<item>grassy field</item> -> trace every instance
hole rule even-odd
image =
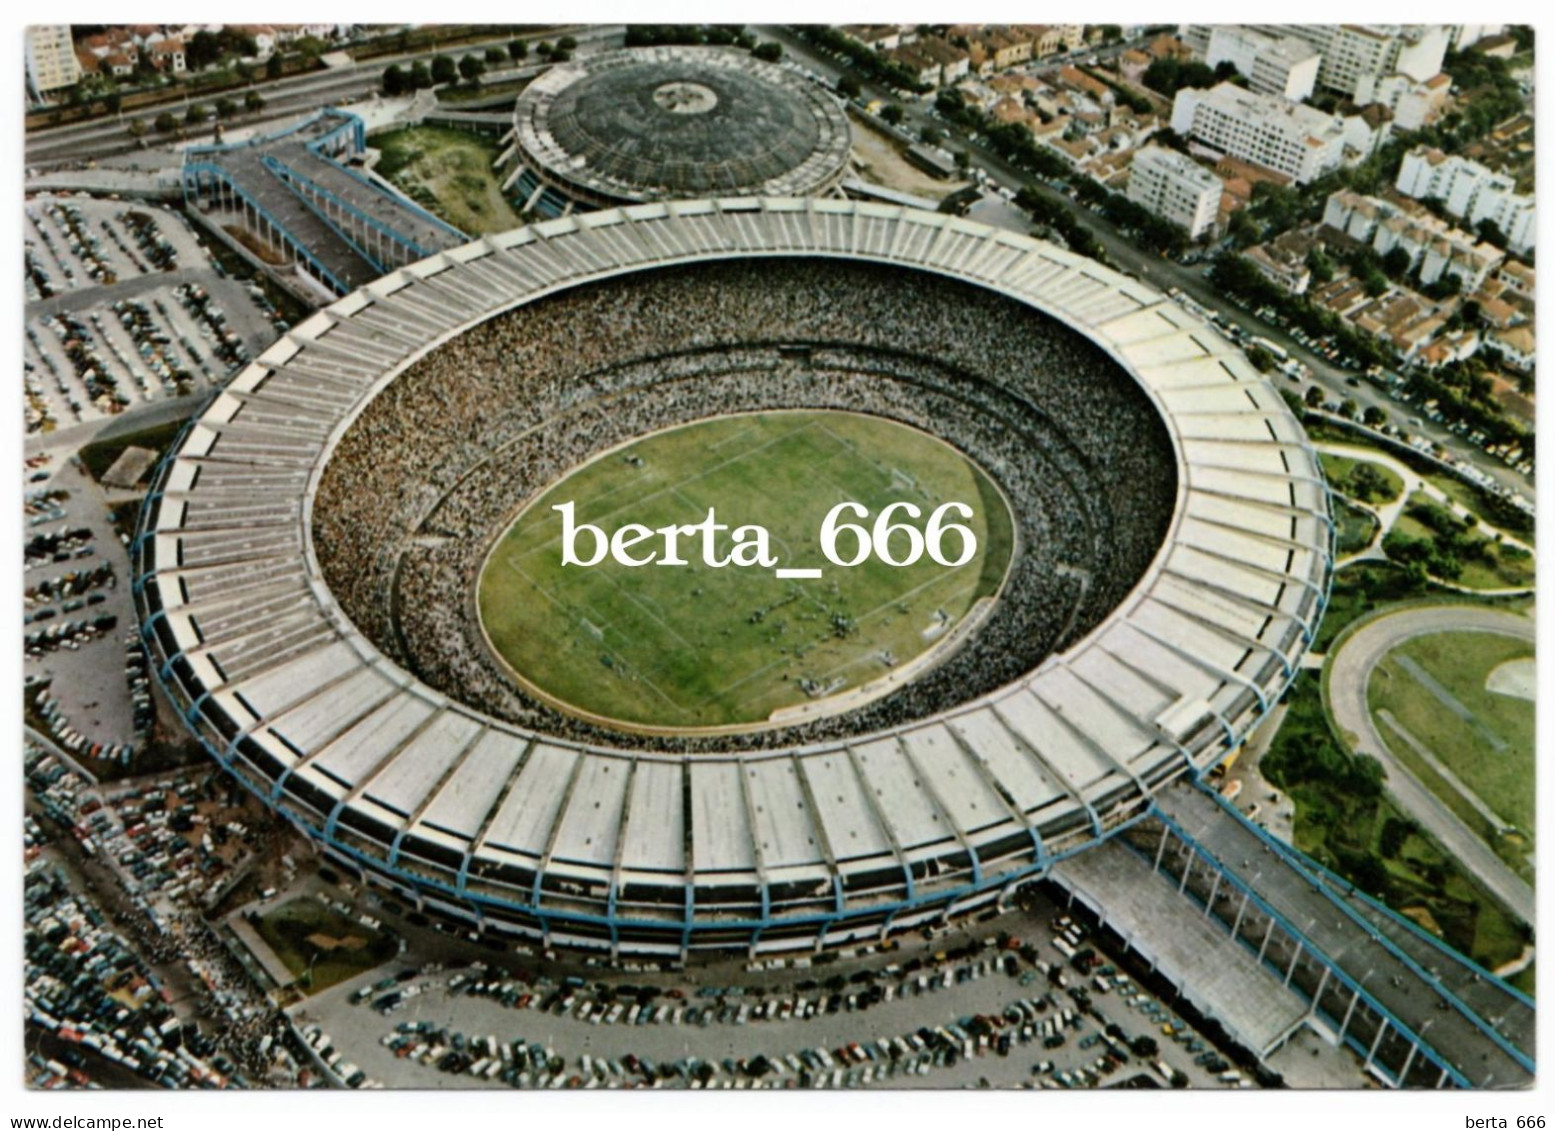
[[[518,215],[501,191],[501,178],[493,166],[499,151],[497,140],[483,134],[447,128],[420,126],[375,135],[369,144],[383,153],[374,169],[418,203],[462,231],[472,236],[504,231],[522,224]]]
[[[479,613],[495,649],[533,687],[574,710],[651,728],[718,727],[761,722],[775,711],[874,682],[945,639],[979,599],[997,591],[1012,552],[1012,519],[993,484],[956,450],[921,432],[875,417],[833,412],[782,412],[720,418],[657,434],[587,464],[540,497],[498,542],[478,582]],[[577,505],[577,521],[599,524],[607,533],[631,521],[657,527],[699,522],[712,506],[721,524],[766,526],[778,567],[823,568],[822,579],[786,580],[761,567],[704,566],[700,538],[681,540],[682,566],[626,567],[607,559],[590,568],[561,565],[561,516],[550,507],[571,500]],[[844,499],[863,503],[872,517],[893,500],[911,501],[921,508],[920,530],[939,503],[958,500],[971,506],[979,553],[961,568],[946,568],[923,556],[916,565],[894,568],[873,557],[855,568],[839,568],[822,558],[818,538],[827,511]],[[855,542],[844,533],[837,546],[842,557],[853,555]],[[948,535],[946,555],[958,556],[959,539]],[[663,551],[658,537],[633,551]],[[732,545],[726,532],[719,543],[720,556]],[[578,550],[589,553],[593,541],[583,537]]]
[[[1319,681],[1314,673],[1302,672],[1287,693],[1285,720],[1259,765],[1271,783],[1285,789],[1296,803],[1295,846],[1489,969],[1517,958],[1531,936],[1474,882],[1461,865],[1394,804],[1383,788],[1366,787],[1366,776],[1356,774],[1358,760],[1346,754],[1330,728],[1323,709]],[[1531,990],[1534,974],[1530,970],[1516,979],[1518,986]]]
[[[1474,589],[1524,588],[1534,586],[1536,569],[1532,555],[1518,547],[1499,544],[1476,528],[1465,533],[1463,542],[1475,552],[1459,554],[1463,572],[1455,579],[1457,584]],[[1414,538],[1434,539],[1437,533],[1407,510],[1395,520],[1392,531]],[[1422,491],[1416,491],[1408,499],[1409,506],[1442,507]]]
[[[1500,842],[1483,813],[1463,799],[1461,792],[1437,772],[1378,713],[1386,711],[1501,819],[1531,835],[1535,830],[1534,702],[1486,690],[1487,676],[1502,663],[1535,656],[1531,642],[1490,633],[1458,632],[1416,637],[1397,648],[1378,665],[1368,688],[1368,701],[1379,730],[1396,756],[1407,763],[1438,796],[1498,848]],[[1522,845],[1516,855],[1525,857],[1529,846]]]
[[[1360,497],[1355,489],[1354,476],[1357,469],[1364,466],[1378,477],[1380,489],[1363,501],[1381,504],[1396,501],[1403,488],[1403,481],[1397,472],[1382,464],[1324,452],[1319,455],[1326,476],[1334,489],[1352,497]]]
[[[298,976],[302,988],[310,993],[327,988],[383,963],[396,953],[397,945],[393,937],[383,931],[376,931],[338,914],[315,899],[303,897],[290,900],[262,916],[255,925],[257,931],[291,972]]]

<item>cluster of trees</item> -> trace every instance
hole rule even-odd
[[[1135,241],[1147,249],[1171,255],[1181,254],[1191,243],[1186,229],[1154,213],[1122,194],[1114,192],[1087,177],[1075,179],[1074,185],[1078,199],[1086,205],[1096,204],[1100,207],[1104,216],[1115,225],[1132,229],[1136,232]]]
[[[1036,177],[1049,180],[1066,178],[1070,171],[1068,165],[1055,153],[1039,144],[1027,127],[1014,122],[1000,123],[966,101],[959,91],[953,89],[940,92],[934,105],[941,116],[971,132],[980,134],[988,148],[1008,163]]]
[[[805,40],[826,51],[844,57],[867,80],[876,81],[899,90],[915,93],[924,93],[927,89],[909,70],[853,39],[834,27],[823,25],[805,25],[798,30]]]
[[[1227,232],[1236,248],[1241,250],[1263,242],[1321,217],[1326,197],[1312,192],[1270,182],[1260,182],[1254,186],[1248,206],[1235,212],[1228,224]]]
[[[1218,290],[1247,309],[1272,306],[1288,315],[1294,324],[1315,337],[1333,337],[1341,351],[1366,366],[1376,365],[1391,366],[1398,362],[1392,349],[1371,336],[1357,331],[1332,312],[1282,290],[1269,281],[1241,256],[1221,255],[1214,264],[1209,278]]]
[[[627,26],[625,46],[693,45],[736,46],[751,50],[756,44],[756,39],[741,25],[644,24]]]
[[[1315,673],[1301,672],[1287,698],[1287,718],[1259,765],[1267,779],[1298,799],[1302,822],[1316,826],[1322,846],[1316,855],[1328,858],[1335,870],[1371,894],[1382,894],[1387,886],[1387,874],[1367,842],[1378,815],[1386,774],[1378,760],[1366,755],[1348,755],[1336,744],[1324,716]]]
[[[224,61],[230,57],[242,58],[257,56],[258,48],[253,37],[228,29],[219,32],[201,31],[195,33],[185,45],[185,59],[188,69],[197,71]]]
[[[1405,513],[1432,532],[1432,537],[1418,538],[1395,531],[1384,538],[1384,549],[1390,558],[1407,566],[1418,562],[1431,576],[1454,581],[1461,575],[1465,562],[1478,561],[1495,568],[1498,563],[1495,544],[1489,539],[1473,531],[1478,522],[1471,515],[1467,521],[1461,520],[1450,511],[1431,502],[1415,502],[1408,505]]]
[[[1237,71],[1231,63],[1225,61],[1213,68],[1203,62],[1168,56],[1155,60],[1144,73],[1142,81],[1145,86],[1168,98],[1173,98],[1180,89],[1187,88],[1201,89],[1211,87],[1223,81],[1234,81],[1237,77]]]
[[[1103,258],[1103,250],[1091,232],[1068,208],[1030,187],[1022,187],[1015,199],[1016,205],[1030,213],[1035,222],[1050,229],[1058,235],[1070,249],[1077,253],[1095,258]]]

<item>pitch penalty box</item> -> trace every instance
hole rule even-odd
[[[718,520],[715,507],[709,507],[701,522],[654,527],[629,521],[608,532],[599,525],[577,521],[574,501],[552,505],[562,518],[561,565],[591,569],[607,560],[628,568],[689,565],[687,554],[700,554],[702,563],[709,568],[736,567],[774,569],[780,577],[820,577],[820,569],[784,569],[773,552],[771,531],[761,524],[731,525]],[[976,516],[972,505],[958,501],[944,502],[924,516],[924,510],[912,502],[896,501],[881,508],[868,526],[847,519],[870,520],[870,509],[863,503],[845,500],[828,510],[817,536],[821,553],[828,562],[843,569],[859,566],[872,557],[888,566],[909,567],[925,557],[948,569],[966,565],[976,557],[978,544],[975,532],[960,521]]]

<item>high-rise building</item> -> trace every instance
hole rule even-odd
[[[80,80],[81,72],[68,25],[33,25],[26,28],[25,47],[26,77],[29,91],[34,98],[40,99],[54,91],[71,87]]]
[[[1196,239],[1209,230],[1215,222],[1223,186],[1215,175],[1180,152],[1159,146],[1147,146],[1136,153],[1130,167],[1127,197],[1153,213],[1185,228],[1191,238]]]
[[[1440,72],[1450,38],[1450,28],[1439,25],[1397,26],[1291,24],[1287,25],[1249,25],[1255,30],[1268,36],[1297,38],[1315,49],[1322,55],[1316,83],[1321,87],[1354,97],[1364,81],[1373,82],[1396,73],[1423,82]]]
[[[1298,184],[1308,182],[1340,166],[1345,156],[1345,131],[1342,119],[1301,104],[1249,91],[1228,82],[1207,90],[1185,88],[1176,95],[1171,123],[1173,130],[1221,152],[1285,174]]]
[[[1317,49],[1303,40],[1287,36],[1270,36],[1251,28],[1238,25],[1190,25],[1183,30],[1184,41],[1212,68],[1227,61],[1244,77],[1255,92],[1279,96],[1294,101],[1302,101],[1311,95],[1316,85],[1321,58]]]

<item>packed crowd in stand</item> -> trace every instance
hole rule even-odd
[[[1144,393],[1119,366],[1079,334],[1011,299],[933,275],[865,264],[767,259],[665,269],[578,289],[490,319],[416,362],[372,402],[342,438],[321,479],[312,533],[326,578],[344,609],[378,646],[430,684],[497,716],[579,740],[688,750],[781,745],[890,726],[935,713],[1007,683],[1089,631],[1136,583],[1165,536],[1177,489],[1169,438]],[[558,714],[521,693],[486,650],[475,615],[474,588],[485,553],[526,502],[592,455],[651,431],[717,415],[784,408],[839,409],[893,418],[943,437],[981,465],[1009,498],[1018,528],[1016,552],[999,607],[967,646],[902,690],[847,714],[753,736],[639,740]]]

